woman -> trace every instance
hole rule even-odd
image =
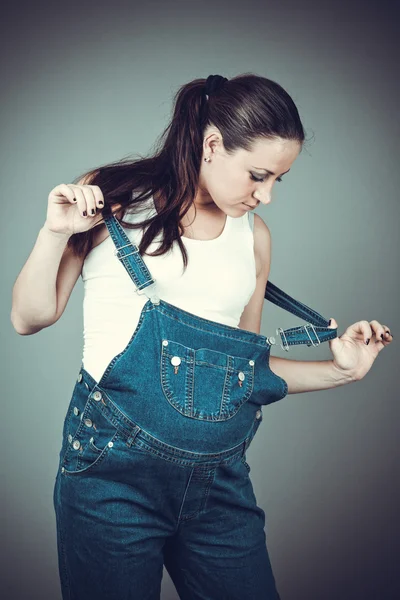
[[[379,351],[393,339],[388,330],[377,321],[355,323],[338,339],[336,324],[268,282],[271,248],[269,227],[251,209],[271,201],[272,186],[286,174],[302,149],[305,135],[296,106],[281,85],[249,73],[229,79],[216,75],[187,83],[176,94],[173,117],[158,151],[150,158],[120,162],[87,172],[76,184],[60,184],[49,193],[47,217],[34,248],[14,287],[12,321],[19,334],[31,334],[59,320],[80,273],[85,283],[83,359],[66,416],[54,492],[62,598],[72,600],[158,600],[164,564],[182,600],[270,600],[279,598],[266,546],[264,510],[257,506],[245,454],[262,420],[262,407],[293,393],[326,389],[359,380],[368,372]],[[286,351],[291,345],[329,343],[334,358],[322,362],[293,361],[269,356],[276,339],[259,334],[264,297],[308,322],[304,325],[277,332]]]

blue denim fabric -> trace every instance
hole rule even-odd
[[[174,306],[158,298],[156,284],[139,253],[115,218],[106,217],[106,224],[116,248],[116,255],[129,273],[138,294],[142,289],[148,298],[132,336],[125,349],[113,358],[98,382],[81,366],[64,422],[58,470],[54,490],[60,580],[63,600],[159,600],[164,564],[182,600],[275,600],[279,598],[266,544],[265,513],[257,504],[249,474],[246,452],[263,418],[262,407],[286,397],[288,384],[269,369],[269,352],[276,339],[207,320]],[[326,319],[268,282],[265,298],[310,322],[305,326],[278,331],[285,349],[294,344],[315,345],[337,336],[337,329],[328,329]]]

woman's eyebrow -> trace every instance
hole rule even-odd
[[[275,175],[277,174],[266,169],[259,167],[257,167],[253,166],[253,168],[266,171],[266,172],[271,175]],[[289,168],[288,170],[280,175],[281,176],[289,172],[290,170]]]

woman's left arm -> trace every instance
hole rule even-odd
[[[329,340],[329,345],[333,356],[332,360],[320,361],[300,361],[270,356],[269,363],[272,371],[286,381],[288,385],[288,394],[321,390],[336,387],[362,379],[370,369],[379,352],[392,341],[393,337],[387,327],[382,325],[377,320],[370,321],[362,320],[348,327],[342,336]],[[259,215],[254,214],[254,250],[257,267],[256,288],[240,319],[239,328],[260,334],[262,309],[264,301],[264,294],[269,275],[271,259],[271,237],[269,229]],[[337,327],[336,321],[331,319],[330,328]]]
[[[370,321],[360,321],[348,327],[342,336],[334,338],[328,342],[333,355],[332,360],[320,361],[300,361],[271,356],[269,362],[271,370],[286,381],[288,385],[288,394],[314,391],[332,388],[360,380],[367,374],[380,351],[392,341],[393,337],[387,327],[381,325],[377,320]],[[332,318],[330,328],[338,327],[336,321]]]
[[[337,387],[355,381],[355,379],[345,375],[335,367],[333,360],[317,361],[302,361],[270,356],[269,363],[271,370],[276,374],[285,380],[288,386],[288,394],[292,394],[306,392],[322,390]]]

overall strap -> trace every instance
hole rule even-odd
[[[136,293],[142,296],[139,291],[143,289],[145,294],[153,303],[158,304],[159,300],[156,291],[156,286],[155,281],[152,276],[139,252],[138,247],[130,241],[124,230],[115,216],[111,215],[104,216],[104,220],[115,247],[114,253],[124,266],[136,287]]]
[[[309,322],[305,325],[287,329],[277,328],[276,333],[280,335],[282,342],[281,347],[288,351],[290,345],[306,344],[308,346],[312,345],[316,346],[323,342],[337,337],[337,328],[328,328],[328,320],[319,313],[286,293],[270,281],[267,281],[264,298],[269,301],[300,318]],[[254,213],[250,212],[248,214],[251,229],[253,232],[254,226]]]

